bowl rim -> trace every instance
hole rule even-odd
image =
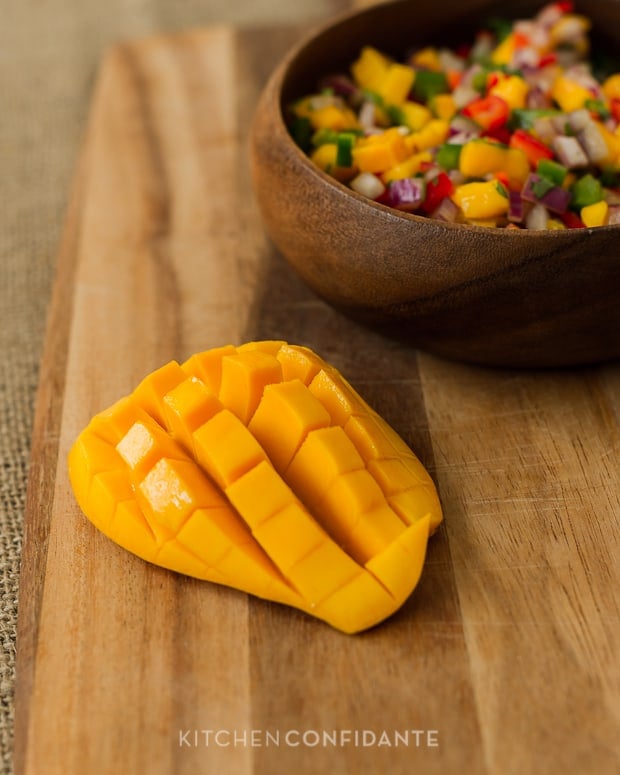
[[[466,223],[455,223],[433,219],[388,206],[365,197],[328,174],[311,161],[309,157],[296,143],[290,133],[285,118],[282,92],[287,74],[292,66],[307,48],[336,27],[363,16],[378,13],[389,7],[414,4],[415,0],[387,0],[378,4],[339,13],[326,20],[318,23],[291,45],[280,61],[270,78],[272,91],[272,105],[276,106],[275,115],[277,127],[289,153],[294,153],[297,161],[325,187],[332,188],[342,196],[351,196],[359,203],[384,214],[418,224],[432,222],[434,227],[448,231],[461,231],[492,235],[503,235],[499,239],[526,239],[530,240],[551,239],[558,241],[570,241],[580,235],[618,230],[620,223],[595,227],[586,227],[578,229],[512,229],[482,226]],[[603,0],[603,3],[612,6],[620,6],[618,0]]]

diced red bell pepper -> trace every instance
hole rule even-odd
[[[573,11],[574,7],[574,2],[571,0],[556,2],[555,5],[562,13],[569,13]]]
[[[611,114],[615,120],[620,122],[620,99],[616,98],[612,98],[609,105]]]
[[[496,129],[504,125],[508,118],[510,110],[507,102],[496,95],[490,95],[475,100],[466,105],[462,110],[462,114],[476,121],[483,129],[490,130]]]
[[[511,133],[507,126],[504,125],[491,130],[487,130],[482,132],[482,136],[488,139],[496,140],[498,142],[505,145],[508,145],[511,137]]]
[[[511,190],[510,181],[510,176],[504,171],[500,170],[493,173],[495,177],[507,190]]]
[[[564,224],[568,228],[586,228],[585,225],[579,216],[575,213],[569,210],[559,215],[560,218]]]
[[[556,52],[550,52],[541,56],[538,63],[538,68],[541,69],[545,67],[556,63],[558,58]]]
[[[454,191],[454,185],[450,177],[445,172],[441,172],[428,182],[426,188],[426,196],[422,208],[427,213],[431,213],[437,208],[443,199],[451,195]]]
[[[517,31],[513,33],[513,42],[516,49],[527,47],[531,44],[530,38],[522,32]]]
[[[532,168],[536,168],[538,162],[542,159],[553,159],[553,152],[548,146],[523,129],[516,129],[510,138],[509,146],[513,148],[519,149],[525,153]]]

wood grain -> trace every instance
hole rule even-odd
[[[300,31],[285,28],[239,31],[223,26],[119,45],[110,52],[101,69],[63,243],[41,382],[21,586],[15,769],[18,774],[106,775],[110,773],[353,773],[611,773],[617,770],[619,729],[618,515],[620,511],[620,369],[616,366],[545,374],[476,369],[423,355],[359,327],[322,302],[292,273],[266,238],[250,186],[247,159],[247,126],[268,70]],[[300,613],[150,566],[110,543],[80,514],[69,489],[65,460],[69,445],[90,416],[133,388],[140,377],[165,361],[216,345],[256,338],[283,338],[311,346],[333,363],[416,450],[439,484],[446,522],[431,544],[422,582],[404,608],[387,623],[361,636],[345,636]],[[314,734],[337,730],[382,733],[437,730],[437,745],[313,745]],[[265,744],[265,734],[309,733],[307,745]],[[206,732],[221,730],[224,744],[237,729],[239,744],[219,745]]]

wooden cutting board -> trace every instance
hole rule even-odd
[[[356,326],[322,303],[293,275],[264,235],[250,185],[246,134],[258,93],[275,61],[298,33],[290,29],[240,31],[224,26],[121,44],[110,51],[101,69],[62,244],[40,385],[25,528],[21,587],[16,704],[16,772],[34,775],[313,773],[617,773],[620,709],[618,546],[620,503],[620,370],[618,364],[559,374],[494,371],[460,365],[407,349]],[[390,621],[360,636],[343,635],[301,613],[147,565],[107,540],[78,511],[67,480],[66,454],[73,439],[93,414],[127,393],[152,368],[213,346],[260,338],[278,338],[309,345],[333,363],[412,446],[437,480],[446,521],[431,545],[422,581],[407,604]]]

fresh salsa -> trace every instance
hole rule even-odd
[[[620,223],[620,73],[609,67],[601,71],[591,58],[588,17],[575,13],[571,2],[558,2],[544,6],[534,18],[512,21],[495,19],[477,33],[472,43],[454,49],[430,46],[417,49],[401,62],[370,46],[363,47],[349,72],[330,75],[317,84],[316,93],[301,98],[289,107],[289,128],[297,143],[321,169],[360,194],[397,209],[444,221],[513,229],[559,229],[607,226]]]

